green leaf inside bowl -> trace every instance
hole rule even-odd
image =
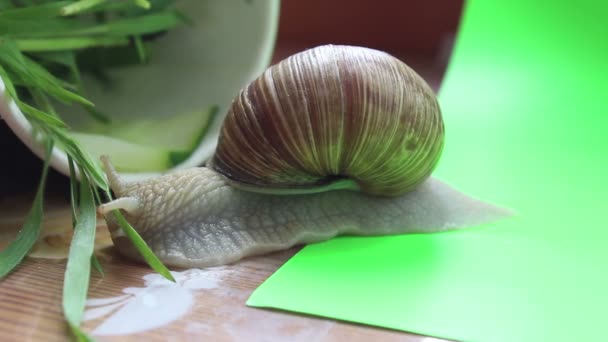
[[[95,157],[98,157],[105,154],[109,155],[117,170],[123,172],[153,172],[164,171],[186,160],[198,146],[208,130],[210,124],[217,114],[218,109],[215,105],[206,110],[191,112],[160,118],[140,119],[131,122],[113,123],[111,125],[95,124],[72,134],[73,138],[80,142],[85,149]]]
[[[72,133],[71,136],[79,142],[82,147],[98,159],[102,155],[109,155],[117,170],[125,172],[150,171],[163,171],[171,166],[168,150],[161,149],[133,143],[120,139],[98,134],[80,133]]]

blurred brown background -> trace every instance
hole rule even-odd
[[[281,13],[274,62],[304,49],[324,44],[338,44],[359,45],[386,51],[403,60],[425,78],[433,88],[437,89],[439,85],[450,55],[453,37],[458,28],[463,5],[463,0],[450,1],[446,0],[330,0],[283,0],[281,4]]]

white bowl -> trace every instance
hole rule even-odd
[[[275,41],[278,23],[280,0],[233,0],[229,1],[209,0],[182,0],[177,2],[178,7],[194,22],[194,26],[176,29],[158,39],[147,64],[109,72],[110,76],[118,81],[122,88],[115,91],[104,90],[98,83],[83,76],[87,97],[101,109],[113,117],[159,117],[189,111],[202,110],[213,105],[219,105],[219,114],[211,124],[207,134],[188,159],[174,167],[163,172],[200,165],[211,156],[215,148],[220,126],[229,105],[240,89],[264,71],[270,63]],[[12,131],[40,158],[44,158],[44,148],[32,133],[32,127],[21,111],[8,96],[5,85],[0,78],[0,114]],[[69,176],[67,156],[61,149],[55,147],[49,164],[59,172]],[[60,107],[61,116],[68,122],[89,117],[85,112],[75,107]],[[142,179],[160,174],[160,172],[121,173],[128,180]]]

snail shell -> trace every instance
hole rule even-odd
[[[272,67],[240,92],[228,113],[221,131],[217,149],[208,166],[177,171],[155,178],[133,183],[123,183],[107,158],[103,158],[108,180],[118,199],[100,206],[100,212],[106,214],[115,209],[123,210],[128,220],[164,263],[184,267],[202,267],[230,263],[248,256],[284,249],[297,244],[322,241],[341,234],[378,235],[434,232],[490,222],[510,215],[510,211],[471,198],[440,181],[429,177],[440,156],[444,139],[444,128],[437,100],[428,85],[406,65],[388,54],[366,48],[343,46],[322,46],[295,55]],[[116,247],[125,255],[141,259],[110,214],[107,219]]]
[[[326,45],[307,50],[292,56],[269,68],[258,78],[240,92],[229,111],[220,134],[218,148],[209,166],[234,182],[250,189],[313,189],[335,184],[334,188],[359,188],[367,194],[393,196],[408,192],[429,176],[439,160],[444,141],[444,128],[440,108],[432,90],[423,79],[404,63],[387,53],[363,47]]]

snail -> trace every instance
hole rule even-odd
[[[510,215],[509,210],[470,197],[431,176],[442,154],[445,133],[441,110],[432,89],[406,64],[388,53],[364,47],[325,45],[299,52],[272,66],[239,92],[225,117],[214,153],[204,166],[176,171],[150,179],[127,183],[122,180],[106,156],[102,158],[108,181],[117,199],[99,206],[103,215],[119,208],[160,259],[168,265],[184,267],[202,267],[233,263],[243,258],[288,248],[295,245],[324,241],[338,235],[383,235],[436,232],[491,222]],[[140,257],[109,214],[106,218],[116,246],[121,253],[134,258]]]

